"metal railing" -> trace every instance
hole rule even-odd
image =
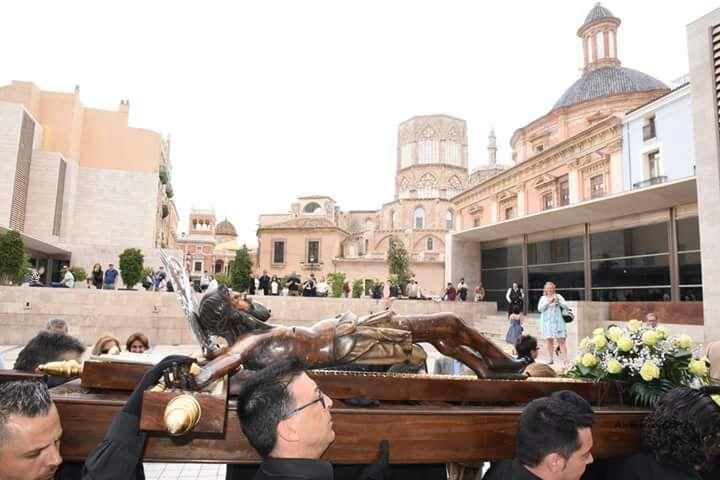
[[[667,176],[656,176],[633,184],[633,188],[642,188],[659,184],[667,182],[668,178]]]

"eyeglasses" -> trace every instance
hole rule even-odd
[[[283,418],[286,419],[311,406],[319,402],[323,408],[323,410],[327,408],[324,397],[325,397],[324,393],[320,390],[318,390],[318,398],[313,400],[308,403],[290,410]]]

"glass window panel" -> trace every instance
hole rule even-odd
[[[678,251],[695,250],[700,250],[700,242],[698,221],[698,217],[691,217],[677,220]]]
[[[591,262],[592,280],[592,287],[642,286],[661,285],[670,285],[669,255],[657,255],[655,256],[626,259],[616,259]]]
[[[592,289],[592,301],[598,301],[608,302],[619,301],[670,301],[670,288],[663,288],[654,287],[650,288],[614,289]]]
[[[668,252],[667,222],[607,232],[602,232],[591,234],[591,259],[597,259],[652,254]]]
[[[522,282],[522,268],[513,268],[511,269],[487,270],[482,270],[482,283],[486,289],[501,289],[504,291],[512,285],[512,282]]]
[[[556,292],[560,293],[566,301],[583,301],[585,298],[585,294],[584,289],[556,289]],[[543,290],[531,290],[526,293],[529,302],[527,307],[529,312],[537,312],[537,306],[540,298],[543,294]]]
[[[558,290],[564,287],[571,288],[584,288],[584,263],[566,263],[568,264],[551,265],[536,267],[528,267],[528,280],[530,289],[542,289],[548,280],[556,284]]]
[[[486,293],[483,301],[488,302],[496,302],[498,310],[502,310],[507,311],[508,305],[505,297],[506,289],[498,290],[490,290],[486,289]]]
[[[481,255],[481,264],[482,268],[514,267],[515,266],[522,266],[522,249],[521,245],[513,245],[513,246],[490,249],[483,249]]]
[[[700,253],[678,253],[679,275],[679,285],[698,285],[702,284],[702,277]]]
[[[583,236],[559,239],[528,244],[528,265],[560,263],[575,261],[583,261],[584,257],[583,252]]]
[[[703,301],[703,294],[702,287],[680,287],[680,297],[681,301]]]

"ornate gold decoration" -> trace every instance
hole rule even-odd
[[[39,365],[38,368],[39,371],[50,375],[54,375],[64,377],[71,377],[81,375],[83,370],[83,365],[74,360],[69,360],[67,361],[57,361]]]
[[[164,423],[169,434],[175,436],[180,436],[186,434],[196,426],[200,418],[202,413],[200,405],[194,396],[189,394],[184,394],[176,397],[171,400],[166,407],[164,415]]]

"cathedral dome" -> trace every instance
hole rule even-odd
[[[609,66],[584,72],[580,79],[571,85],[554,105],[553,110],[598,98],[630,93],[656,90],[669,88],[663,82],[651,76],[635,70],[619,66]]]
[[[235,228],[233,224],[226,219],[217,224],[215,228],[215,235],[225,235],[230,236],[237,237],[237,233]]]

